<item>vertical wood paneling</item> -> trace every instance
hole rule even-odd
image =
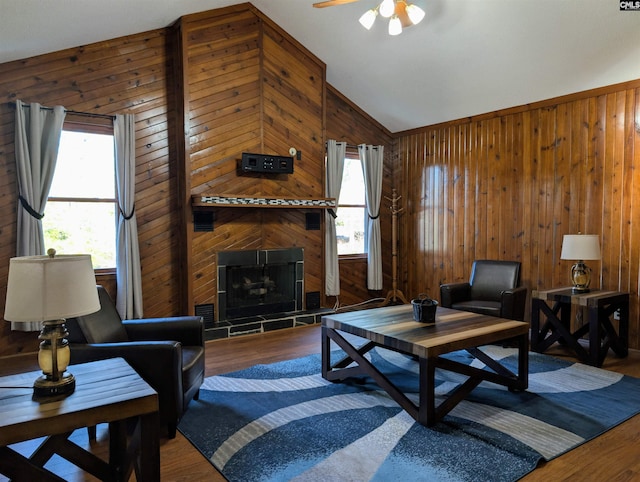
[[[473,243],[474,258],[486,258],[492,256],[488,253],[489,245],[487,241],[487,235],[488,217],[490,213],[488,202],[489,179],[488,142],[488,134],[490,127],[490,122],[479,124],[476,130],[476,141],[478,148],[479,155],[476,161],[476,168],[475,211],[474,215],[476,219]]]
[[[462,248],[463,255],[460,263],[456,265],[456,270],[451,273],[448,273],[446,278],[441,278],[439,283],[443,283],[448,279],[455,279],[458,281],[463,281],[469,265],[471,261],[475,258],[475,248],[476,228],[475,203],[477,180],[477,173],[476,126],[475,122],[466,126],[466,145],[465,154],[463,161],[465,167],[464,196],[464,203],[461,207],[464,213],[462,217],[464,220],[464,235],[461,243],[454,243],[458,250]]]
[[[457,155],[454,164],[454,197],[453,212],[464,212],[467,176],[466,172],[468,149],[468,125],[458,125],[456,136]],[[454,217],[455,229],[454,235],[450,242],[450,249],[457,249],[456,244],[460,244],[464,245],[466,241],[465,237],[466,221],[465,216]],[[464,262],[464,258],[452,258],[450,263],[445,265],[445,269],[442,274],[442,279],[451,279],[454,273],[463,271]],[[437,293],[428,293],[432,296],[437,296]]]
[[[469,119],[418,129],[397,135],[402,180],[397,183],[406,187],[410,208],[402,219],[401,265],[406,283],[402,289],[409,292],[425,290],[438,295],[440,282],[468,280],[472,261],[483,257],[520,260],[522,264],[522,283],[532,290],[568,285],[568,275],[572,261],[560,259],[562,236],[579,232],[600,234],[603,259],[586,263],[594,270],[592,287],[631,292],[631,347],[640,348],[639,294],[640,266],[640,232],[637,207],[640,202],[640,134],[639,81],[637,81]],[[443,176],[433,174],[438,168],[447,173]],[[439,200],[443,209],[433,209]]]
[[[554,193],[555,199],[553,209],[555,218],[553,231],[552,235],[553,239],[558,239],[558,231],[568,230],[572,233],[571,220],[571,190],[567,189],[570,185],[570,180],[572,176],[571,137],[571,120],[572,104],[560,104],[557,109],[556,150]],[[550,258],[554,260],[551,281],[555,287],[566,283],[566,277],[560,266],[560,245],[553,243],[553,250]]]
[[[634,288],[631,278],[631,257],[632,247],[631,243],[632,239],[630,226],[632,217],[632,207],[630,203],[625,203],[625,198],[633,195],[633,181],[634,177],[633,172],[633,135],[635,127],[635,121],[630,122],[626,119],[633,119],[635,112],[635,90],[630,89],[625,92],[624,106],[625,112],[624,111],[625,120],[621,129],[624,133],[621,156],[621,172],[629,174],[621,176],[621,220],[620,261],[621,265],[620,272],[620,284],[628,284],[630,292]]]
[[[625,170],[626,176],[629,181],[629,188],[626,192],[625,199],[631,198],[630,202],[624,203],[629,205],[627,220],[628,228],[624,230],[628,232],[629,274],[630,310],[633,315],[640,313],[640,251],[638,247],[640,240],[640,170],[637,166],[637,161],[640,156],[640,87],[628,92],[629,113],[625,127],[627,135]],[[630,346],[640,347],[640,323],[630,323]]]

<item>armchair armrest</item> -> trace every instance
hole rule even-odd
[[[137,341],[170,340],[178,341],[185,346],[204,346],[204,325],[202,317],[198,316],[182,316],[180,317],[154,318],[127,320],[123,320],[123,324],[126,330],[130,340]]]
[[[71,358],[71,364],[83,363],[117,357],[124,358],[147,382],[153,386],[152,380],[164,380],[175,376],[176,380],[180,378],[182,359],[182,346],[179,342],[171,341],[150,341],[146,342],[127,342],[92,344],[70,344]]]
[[[510,290],[504,290],[501,294],[501,317],[511,319],[522,321],[524,320],[525,307],[527,294],[527,289],[524,285]]]
[[[441,307],[450,308],[452,304],[470,299],[470,291],[471,287],[469,282],[461,282],[457,283],[449,283],[440,285],[441,303]]]
[[[182,346],[179,342],[171,341],[151,341],[147,342],[130,342],[91,344],[70,344],[71,364],[82,363],[116,357],[124,358],[131,366],[158,394],[160,406],[167,414],[182,413],[183,401],[182,368]]]

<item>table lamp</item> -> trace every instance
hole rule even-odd
[[[55,250],[49,250],[47,256],[31,256],[10,258],[4,320],[16,322],[42,322],[42,329],[39,336],[41,341],[38,356],[38,363],[44,374],[34,382],[34,399],[68,395],[75,390],[75,377],[66,371],[70,361],[70,350],[66,337],[68,333],[65,326],[66,318],[80,316],[96,312],[100,307],[96,286],[96,281],[90,255],[55,255]]]
[[[584,260],[601,260],[599,240],[599,235],[580,234],[575,235],[564,235],[561,253],[561,259],[566,260],[578,260],[571,268],[572,293],[585,293],[590,291],[589,289],[591,274],[591,269],[585,265]]]

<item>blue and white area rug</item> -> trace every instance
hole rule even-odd
[[[432,429],[417,423],[369,378],[333,384],[320,376],[320,355],[315,355],[269,365],[259,365],[239,372],[207,378],[198,401],[192,401],[178,428],[229,481],[430,481],[514,481],[532,471],[541,460],[550,460],[595,437],[640,412],[640,380],[581,364],[573,364],[548,356],[530,353],[529,390],[512,394],[504,387],[484,382]],[[418,396],[417,361],[394,352],[378,349],[369,353],[378,368],[416,402]],[[462,376],[438,371],[436,396],[447,394],[463,381]],[[517,372],[516,349],[489,346],[482,348]],[[467,364],[482,365],[464,351],[448,355]]]

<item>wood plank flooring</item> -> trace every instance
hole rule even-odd
[[[526,482],[567,481],[627,481],[640,479],[640,416],[637,416],[601,436],[544,465],[522,479]],[[269,363],[320,352],[320,326],[312,326],[274,331],[269,333],[208,342],[206,350],[206,376],[244,369],[258,363]],[[225,480],[201,454],[179,432],[174,440],[161,440],[161,476],[163,481],[178,482],[183,481],[188,482],[206,481],[221,482]],[[611,355],[606,359],[603,368],[633,376],[640,377],[640,351],[631,350],[628,358],[622,360]],[[20,356],[0,359],[0,375],[35,369],[35,357]],[[62,460],[51,461],[53,470],[68,481],[92,481],[96,479],[81,472]],[[91,450],[106,458],[107,446],[106,425],[98,427],[98,441],[91,445]],[[560,349],[553,347],[548,353],[570,360],[575,360]],[[85,430],[80,436],[87,445]],[[30,448],[26,445],[20,449],[27,452]]]

